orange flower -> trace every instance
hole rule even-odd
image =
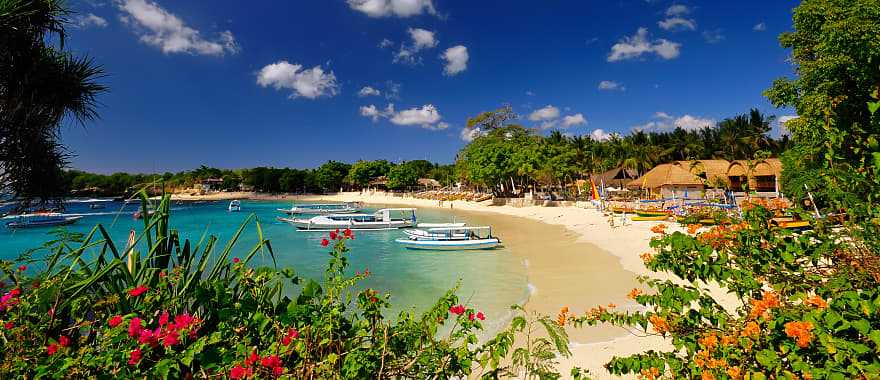
[[[729,367],[726,372],[732,379],[737,380],[741,378],[741,371],[739,367]]]
[[[779,306],[780,304],[778,295],[772,291],[764,291],[762,295],[762,299],[758,300],[753,299],[749,302],[753,307],[749,314],[749,318],[752,319],[756,318],[760,316],[767,318],[770,310]]]
[[[689,224],[688,227],[688,233],[692,235],[695,235],[698,230],[702,227],[702,224],[696,223],[698,224]]]
[[[741,336],[753,338],[757,338],[759,335],[761,330],[759,326],[756,322],[750,321],[752,322],[748,322],[741,332]]]
[[[670,327],[667,321],[664,317],[659,316],[655,314],[649,317],[649,321],[653,327],[658,333],[663,334],[670,331]]]
[[[655,367],[650,367],[650,369],[642,369],[640,372],[641,376],[639,377],[646,380],[654,380],[659,378],[660,374],[659,370]]]
[[[789,322],[784,325],[786,335],[792,338],[795,338],[798,346],[802,348],[809,346],[813,339],[812,331],[814,327],[812,323],[807,321],[800,321],[796,322]]]
[[[665,234],[665,231],[667,227],[666,225],[661,223],[661,224],[656,225],[651,228],[651,231],[658,234]]]
[[[637,296],[642,295],[643,293],[640,289],[634,288],[628,293],[627,297],[631,299],[635,300]]]
[[[606,306],[610,309],[611,308],[616,308],[616,304],[612,303],[610,303]]]
[[[568,318],[569,309],[566,305],[560,309],[559,315],[558,313],[557,318],[557,322],[560,326],[564,326]]]
[[[814,295],[806,299],[805,303],[809,305],[815,306],[817,308],[821,310],[827,308],[828,306],[827,302],[821,297],[817,295]]]
[[[702,338],[698,339],[698,343],[705,348],[710,352],[714,351],[718,345],[718,340],[717,336],[713,333],[709,333]]]
[[[695,356],[694,361],[698,368],[702,368],[706,366],[707,363],[710,359],[710,354],[708,351],[700,349]]]
[[[736,339],[734,336],[730,335],[723,335],[721,339],[721,345],[725,347],[736,343]]]
[[[710,372],[709,371],[705,371],[701,373],[701,380],[715,380],[715,379],[714,375]]]
[[[647,264],[653,259],[653,255],[651,253],[647,252],[640,255],[641,260],[642,259],[645,264]]]

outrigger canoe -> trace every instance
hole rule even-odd
[[[635,216],[630,219],[633,221],[664,221],[670,218],[669,217],[668,215],[656,216],[644,216],[638,215],[640,216]]]

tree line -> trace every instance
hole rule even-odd
[[[144,188],[153,193],[191,189],[203,180],[219,178],[222,182],[213,186],[219,190],[236,191],[245,188],[260,192],[319,193],[369,188],[372,181],[382,178],[381,185],[391,190],[405,190],[417,187],[419,179],[428,178],[436,180],[445,187],[454,182],[453,165],[438,164],[423,160],[417,160],[394,163],[384,160],[367,161],[361,160],[351,164],[335,161],[329,161],[314,169],[259,167],[244,169],[221,169],[204,166],[188,171],[145,174],[136,174],[120,172],[107,175],[75,170],[64,171],[64,187],[70,195],[126,195]]]
[[[649,131],[637,130],[627,135],[613,134],[605,139],[598,140],[589,136],[569,136],[557,130],[546,136],[539,134],[537,130],[526,128],[515,122],[517,118],[508,105],[497,110],[482,113],[468,120],[467,127],[482,132],[458,153],[455,169],[459,179],[467,183],[492,189],[496,193],[509,193],[512,187],[535,186],[558,186],[621,166],[643,174],[658,164],[676,160],[717,159],[733,160],[777,156],[792,146],[787,135],[774,139],[770,134],[775,117],[765,115],[755,109],[700,129],[688,130],[679,127],[668,131]]]

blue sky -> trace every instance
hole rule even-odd
[[[732,2],[644,0],[591,1],[318,0],[289,1],[187,0],[81,0],[71,2],[76,12],[67,45],[76,53],[88,54],[105,67],[110,92],[101,96],[100,120],[83,128],[73,125],[64,128],[64,140],[75,154],[72,167],[97,172],[155,172],[184,170],[203,165],[227,168],[263,166],[313,167],[332,159],[350,162],[361,159],[453,161],[456,153],[477,131],[462,130],[468,117],[510,103],[526,126],[598,138],[640,129],[696,128],[755,107],[781,117],[791,112],[774,109],[760,93],[778,76],[792,75],[787,51],[778,46],[777,35],[791,28],[791,11],[797,1],[742,1]]]

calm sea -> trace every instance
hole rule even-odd
[[[392,308],[386,315],[392,318],[403,309],[425,310],[458,281],[461,280],[460,299],[486,312],[488,319],[487,329],[494,331],[510,319],[509,305],[523,303],[528,294],[525,265],[505,248],[487,251],[450,251],[438,252],[405,250],[393,241],[404,235],[400,230],[384,231],[357,232],[355,241],[349,241],[351,273],[369,268],[371,275],[362,286],[392,293]],[[228,202],[184,203],[172,206],[171,226],[195,244],[205,232],[219,237],[219,249],[223,247],[248,215],[254,213],[261,224],[264,233],[271,241],[279,268],[290,266],[301,276],[320,280],[327,261],[327,248],[321,247],[320,240],[327,235],[317,232],[298,232],[290,225],[276,221],[276,217],[282,215],[275,209],[291,207],[288,202],[242,201],[242,212],[232,213],[227,211]],[[66,227],[71,231],[86,233],[97,224],[102,224],[109,230],[118,246],[124,247],[130,229],[142,227],[143,221],[134,220],[132,214],[139,207],[115,202],[92,202],[72,201],[67,204],[66,213],[84,215],[76,224]],[[13,260],[28,249],[38,247],[52,237],[47,229],[31,229],[13,230],[0,225],[0,259]],[[455,216],[449,211],[424,209],[417,212],[420,222],[451,222]],[[237,245],[237,256],[241,256],[256,243],[256,227],[250,224]],[[271,265],[271,260],[257,259],[258,264]],[[90,209],[91,204],[105,205],[104,209]],[[459,217],[455,221],[468,221]]]

